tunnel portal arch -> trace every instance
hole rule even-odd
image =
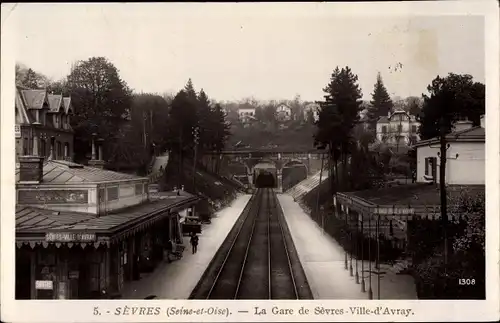
[[[276,187],[276,183],[278,183],[278,168],[275,162],[271,160],[267,159],[261,159],[253,166],[252,171],[252,176],[253,184],[257,184],[257,179],[258,179],[260,175],[268,176],[272,176],[272,180],[271,179],[264,180],[267,182],[273,182],[273,183],[272,187]]]
[[[308,168],[306,164],[302,161],[296,159],[292,159],[284,163],[282,171],[282,186],[284,191],[294,186],[303,180],[307,179],[308,175]]]

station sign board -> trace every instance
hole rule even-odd
[[[81,233],[61,232],[50,232],[46,233],[46,241],[51,242],[92,242],[96,241],[96,234],[94,233]]]
[[[53,290],[53,281],[51,280],[38,280],[36,281],[35,282],[35,289],[40,290]]]

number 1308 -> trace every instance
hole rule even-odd
[[[459,285],[475,285],[475,279],[459,279]]]

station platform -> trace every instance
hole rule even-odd
[[[122,299],[143,299],[151,295],[155,295],[157,299],[187,299],[208,266],[210,262],[223,242],[250,199],[251,194],[241,194],[226,208],[216,213],[212,219],[210,224],[203,224],[202,228],[202,232],[199,237],[198,253],[192,254],[189,242],[189,237],[184,237],[184,244],[186,247],[182,259],[169,263],[166,261],[157,266],[153,272],[142,276],[140,280],[127,282],[122,291]]]
[[[313,220],[303,210],[290,194],[286,193],[277,195],[280,203],[299,257],[313,295],[315,299],[369,299],[368,292],[362,292],[361,285],[356,283],[355,277],[351,277],[349,271],[345,269],[345,253],[342,247]],[[408,275],[399,275],[391,272],[389,266],[381,265],[381,272],[386,272],[380,278],[380,299],[417,299],[416,289],[413,278]],[[372,274],[372,281],[373,299],[378,299],[378,281],[376,276]],[[365,277],[366,290],[368,291],[368,272]],[[365,269],[369,262],[365,261]]]

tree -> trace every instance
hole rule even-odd
[[[472,76],[451,73],[445,77],[437,76],[427,88],[429,95],[423,94],[423,104],[421,112],[417,119],[420,123],[419,132],[421,139],[429,139],[439,136],[442,120],[445,133],[449,133],[452,129],[454,123],[461,118],[468,118],[476,126],[480,124],[480,116],[485,113],[485,88],[484,84],[478,82],[474,82]]]
[[[213,127],[213,119],[209,98],[202,88],[198,96],[197,109],[198,120],[199,132],[199,146],[201,150],[210,149],[213,145],[214,140]]]
[[[405,99],[405,111],[409,113],[409,114],[413,116],[417,116],[420,114],[422,105],[422,100],[420,97],[410,96]]]
[[[304,120],[303,107],[303,103],[299,94],[297,94],[294,98],[289,104],[290,107],[293,120],[300,120],[300,121]]]
[[[262,112],[264,120],[273,127],[275,127],[277,124],[277,114],[276,107],[274,104],[270,103],[265,105],[264,105],[262,109]]]
[[[43,89],[47,87],[50,83],[49,78],[42,74],[37,72],[32,69],[27,67],[20,63],[16,63],[15,69],[16,77],[16,85],[25,87],[31,89]]]
[[[437,76],[428,87],[429,96],[424,94],[424,104],[422,112],[419,118],[421,125],[419,130],[422,139],[427,139],[438,136],[440,144],[440,149],[439,153],[440,159],[439,182],[440,182],[442,234],[444,241],[444,249],[445,265],[447,263],[450,246],[448,243],[447,233],[448,221],[446,189],[446,164],[447,158],[446,135],[452,130],[454,122],[462,118],[467,118],[477,125],[480,121],[480,117],[484,112],[485,108],[484,103],[484,85],[480,83],[474,82],[472,76],[468,75],[459,75],[451,73],[445,78]]]
[[[178,154],[191,154],[194,143],[192,129],[198,125],[197,105],[191,99],[185,90],[181,90],[175,97],[169,112],[168,125],[165,132],[166,144],[167,149],[172,152]]]
[[[319,102],[320,106],[319,118],[316,124],[317,128],[314,137],[314,146],[321,148],[328,148],[330,160],[330,174],[334,175],[332,171],[335,167],[335,178],[338,186],[339,182],[338,173],[338,163],[342,158],[342,164],[344,172],[344,183],[345,179],[347,166],[347,156],[352,143],[352,132],[359,120],[359,115],[362,93],[357,83],[358,79],[357,75],[353,74],[350,68],[346,67],[341,69],[337,67],[332,74],[328,85],[322,90],[325,92],[324,101]],[[332,175],[331,189],[335,190],[333,179]]]
[[[189,78],[187,83],[184,88],[184,90],[187,96],[192,100],[197,100],[197,95],[191,78]]]
[[[104,139],[104,151],[109,150],[109,146],[121,126],[129,117],[131,98],[131,91],[125,82],[120,77],[117,68],[104,57],[92,57],[85,61],[81,61],[76,64],[67,79],[67,85],[71,95],[74,112],[72,123],[75,133],[75,160],[85,160],[90,149],[90,143],[93,132]]]
[[[393,107],[393,103],[384,84],[380,73],[378,73],[377,78],[372,95],[371,105],[367,108],[367,116],[370,123],[372,127],[374,127],[378,119],[383,116],[387,116],[389,112],[391,112]]]

